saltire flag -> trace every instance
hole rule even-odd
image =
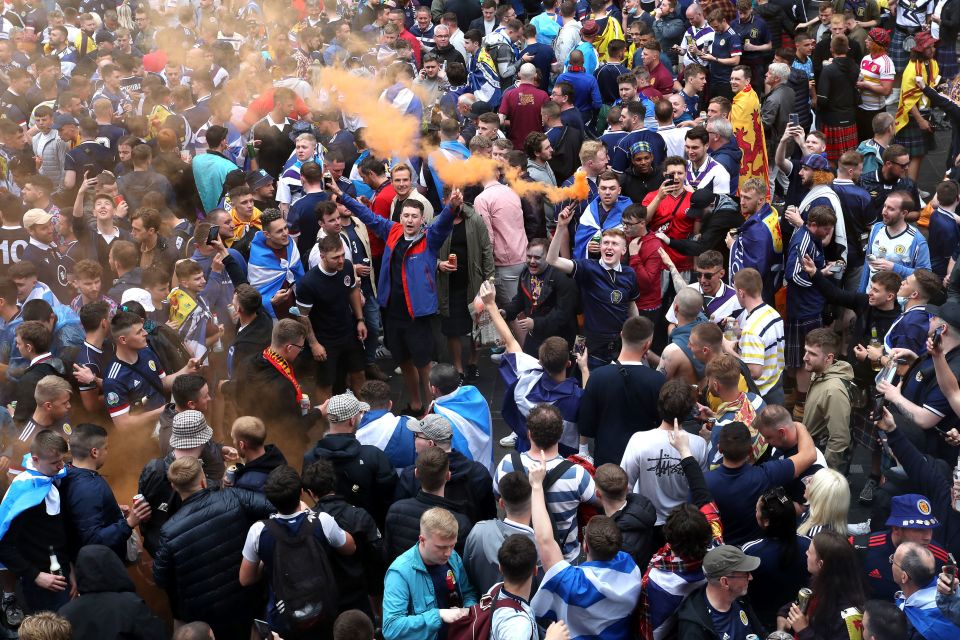
[[[579,434],[577,426],[577,414],[582,390],[574,379],[568,378],[559,383],[552,379],[542,368],[538,360],[523,352],[503,354],[499,368],[500,374],[507,388],[504,397],[502,412],[503,419],[518,437],[516,447],[520,453],[531,449],[526,423],[530,410],[537,404],[544,403],[554,405],[561,413],[564,423],[564,428],[561,443],[576,450],[579,448]]]
[[[451,393],[435,399],[432,411],[449,419],[453,426],[452,448],[474,461],[480,462],[493,474],[494,470],[492,440],[492,417],[486,400],[476,387],[468,385],[459,387]]]

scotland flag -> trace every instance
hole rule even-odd
[[[504,353],[500,365],[500,374],[507,387],[502,408],[502,417],[518,437],[516,447],[519,452],[528,451],[530,445],[526,424],[526,419],[530,411],[536,404],[543,403],[554,405],[562,414],[564,421],[564,429],[560,443],[577,452],[579,445],[579,435],[577,425],[577,413],[582,390],[574,379],[568,378],[561,382],[556,382],[542,368],[538,360],[523,352],[516,353]]]
[[[410,418],[406,416],[397,416],[386,410],[370,410],[364,414],[356,433],[357,440],[362,444],[375,446],[385,452],[391,463],[398,472],[403,468],[414,464],[416,457],[414,438],[414,433],[407,428]]]
[[[53,481],[65,478],[67,470],[65,466],[56,475],[52,477],[41,474],[34,466],[30,454],[25,454],[22,461],[24,470],[14,477],[0,506],[0,540],[5,535],[14,519],[22,513],[44,502],[46,503],[46,514],[51,515],[56,515],[60,513],[60,499],[59,490]]]
[[[492,419],[487,401],[475,386],[460,386],[451,393],[435,399],[432,411],[449,419],[453,426],[452,448],[458,451],[472,460],[482,463],[492,474],[494,470],[492,443]]]
[[[633,612],[640,594],[641,586],[641,571],[629,555],[621,551],[611,561],[591,561],[576,567],[565,561],[558,562],[547,571],[539,588],[531,603],[531,608],[537,618],[566,621],[571,639],[612,640],[626,640],[634,636],[631,624]]]

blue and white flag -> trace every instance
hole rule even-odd
[[[362,444],[374,446],[385,452],[391,463],[398,472],[402,469],[415,463],[416,455],[414,440],[416,435],[406,427],[410,419],[408,416],[397,416],[386,410],[370,410],[364,414],[356,433],[357,440]]]
[[[558,562],[547,571],[539,588],[531,603],[531,607],[536,617],[551,621],[562,620],[566,622],[571,639],[589,638],[593,640],[627,640],[633,637],[632,615],[640,594],[642,573],[629,555],[621,551],[611,561],[593,561],[584,563],[578,567],[566,561]]]
[[[487,401],[476,387],[468,385],[459,387],[451,393],[435,399],[432,411],[447,418],[453,425],[452,447],[470,459],[482,463],[492,474],[494,469],[492,442],[492,418]]]
[[[553,405],[560,411],[564,421],[564,430],[560,442],[576,451],[579,447],[579,434],[577,426],[577,414],[582,390],[574,379],[568,378],[559,383],[552,379],[542,368],[538,360],[525,353],[504,353],[499,366],[500,374],[507,388],[502,407],[502,417],[518,437],[516,447],[519,452],[527,451],[530,447],[526,421],[530,411],[536,404],[545,403]]]
[[[676,613],[685,598],[691,593],[706,582],[701,569],[688,570],[684,569],[673,571],[656,566],[656,556],[649,571],[646,583],[646,601],[648,605],[648,617],[654,640],[661,640],[671,635],[676,626]]]
[[[911,625],[924,640],[952,640],[960,637],[960,628],[948,620],[939,609],[936,602],[937,591],[936,586],[936,577],[929,586],[914,593],[906,601],[901,597],[896,600],[897,606],[903,611]]]
[[[54,482],[65,477],[67,472],[66,467],[62,468],[56,475],[52,477],[41,474],[34,466],[30,453],[24,455],[22,462],[24,470],[14,477],[0,505],[0,540],[5,535],[14,519],[22,513],[38,505],[42,502],[46,502],[46,511],[48,515],[56,515],[60,513],[60,497],[58,489]]]
[[[272,249],[266,245],[266,237],[263,231],[258,231],[251,242],[250,257],[248,264],[248,279],[250,284],[260,292],[265,310],[270,316],[275,318],[276,314],[270,302],[271,298],[286,284],[291,286],[304,276],[304,270],[300,255],[295,242],[291,241],[286,245],[286,258],[279,261]]]

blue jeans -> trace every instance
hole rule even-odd
[[[371,295],[365,295],[365,300],[363,308],[363,314],[367,330],[367,337],[364,343],[364,347],[367,365],[375,364],[376,360],[376,353],[378,346],[378,338],[381,332],[381,322],[380,309],[375,296]]]

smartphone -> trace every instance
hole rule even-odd
[[[790,126],[799,126],[799,117],[797,113],[791,113],[789,116],[789,122]]]
[[[932,343],[935,348],[939,348],[942,343],[942,336],[944,331],[945,325],[939,325],[936,329],[932,337]]]
[[[273,636],[272,632],[268,623],[262,620],[254,619],[254,625],[256,632],[261,640],[272,640]]]
[[[574,354],[577,356],[581,355],[584,351],[586,347],[586,337],[581,335],[577,335],[575,339],[574,346]]]
[[[738,229],[740,228],[735,228],[729,230],[730,235],[735,236],[739,235],[740,230]]]
[[[212,225],[209,230],[207,235],[206,244],[209,245],[213,243],[218,238],[220,225]]]
[[[669,178],[665,180],[663,184],[666,186],[674,186],[678,183],[677,182],[674,178]]]

